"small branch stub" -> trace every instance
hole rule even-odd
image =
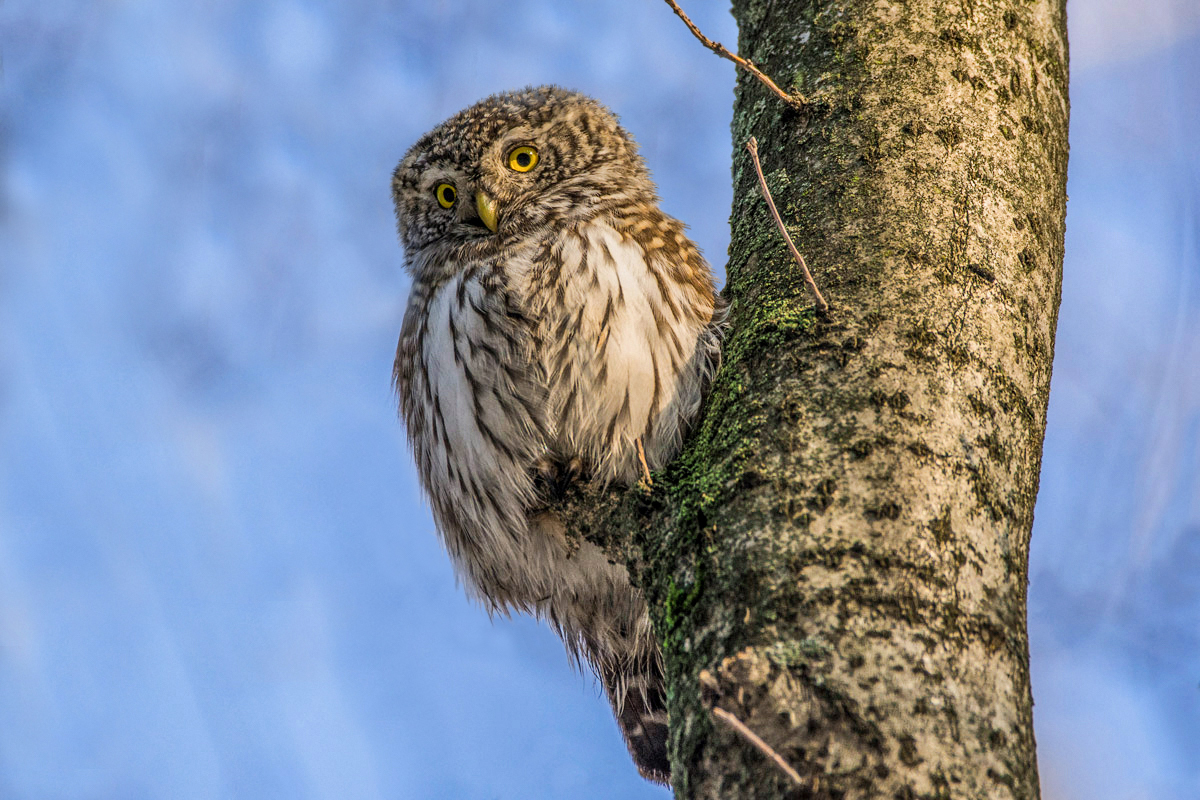
[[[733,62],[747,71],[754,76],[782,100],[796,109],[803,110],[808,104],[807,99],[798,93],[790,94],[784,91],[768,76],[750,61],[730,51],[720,43],[707,38],[691,20],[674,0],[665,0],[674,12],[685,24],[696,38],[707,48],[718,55]]]
[[[815,299],[821,312],[827,312],[829,307],[818,288],[808,268],[805,260],[794,243],[783,222],[774,202],[766,181],[759,159],[757,141],[752,135],[747,142],[746,147],[752,158],[763,195],[776,224],[783,236],[795,260],[801,268],[803,276]]]
[[[805,782],[796,770],[760,737],[734,715],[716,706],[712,710],[712,714],[732,728],[768,758],[783,772],[799,786],[805,786]]]

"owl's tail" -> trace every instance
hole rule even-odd
[[[663,676],[655,664],[649,664],[650,669],[638,673],[602,674],[601,679],[630,753],[640,773],[649,780],[664,784],[670,783],[670,764],[668,754],[668,723]]]
[[[649,780],[665,784],[670,782],[670,764],[668,754],[668,719],[662,658],[642,595],[630,585],[625,567],[613,565],[595,545],[585,542],[566,564],[574,570],[561,569],[558,591],[530,609],[547,619],[563,640],[572,659],[591,668],[603,686],[630,753],[640,773]],[[530,523],[549,535],[564,536],[562,523],[552,512],[534,515]]]

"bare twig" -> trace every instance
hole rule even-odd
[[[645,456],[642,440],[639,436],[635,441],[638,459],[643,472],[644,483],[648,486],[652,486],[653,484],[649,468]]]
[[[732,728],[770,759],[790,778],[799,786],[807,786],[797,771],[789,764],[774,750],[734,715],[718,707],[713,707],[712,713]]]
[[[814,296],[822,313],[828,310],[829,306],[818,289],[803,257],[795,245],[783,222],[774,202],[766,182],[759,158],[756,138],[751,136],[745,145],[752,157],[764,198],[780,231],[783,235],[794,258],[801,268],[806,282]]]
[[[746,70],[760,80],[764,85],[788,104],[798,109],[804,109],[808,103],[807,99],[798,93],[790,94],[784,91],[769,77],[750,61],[730,51],[718,42],[708,39],[690,19],[674,0],[666,0],[667,3],[693,34],[703,45],[718,55],[731,61]]]

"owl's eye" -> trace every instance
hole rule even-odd
[[[529,146],[520,146],[511,151],[508,158],[508,165],[512,170],[523,173],[528,172],[538,163],[538,154],[536,148]]]
[[[457,196],[456,191],[453,185],[446,183],[441,183],[436,188],[435,193],[439,203],[444,208],[450,209],[454,204]]]

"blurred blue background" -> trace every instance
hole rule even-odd
[[[660,0],[479,2],[351,0],[9,0],[1,6],[0,383],[0,798],[7,800],[186,798],[660,798],[669,794],[637,778],[604,702],[590,680],[572,672],[554,635],[526,618],[491,622],[459,592],[420,498],[389,388],[390,364],[407,290],[388,192],[389,171],[410,144],[437,121],[493,91],[549,81],[584,90],[611,105],[641,142],[670,212],[686,221],[717,268],[728,244],[733,67],[701,48]],[[1200,5],[1191,0],[1072,0],[1072,125],[1066,269],[1045,458],[1032,555],[1030,621],[1040,763],[1046,800],[1194,800],[1200,796],[1200,96]],[[686,3],[705,32],[732,45],[737,35],[724,3]]]

